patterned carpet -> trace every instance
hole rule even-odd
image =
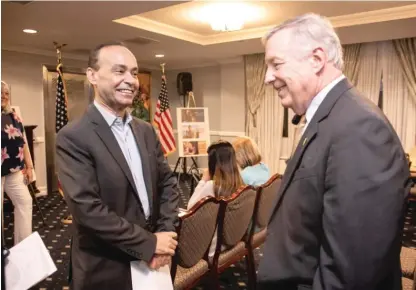
[[[33,225],[34,231],[38,231],[50,252],[53,259],[58,269],[55,273],[31,289],[50,289],[57,290],[68,289],[68,284],[67,280],[68,272],[70,236],[70,226],[62,224],[60,220],[68,215],[68,211],[65,203],[59,194],[55,193],[43,198],[38,199],[41,205],[42,210],[47,220],[47,226],[43,225],[38,209],[34,207]],[[239,290],[248,289],[247,277],[243,260],[227,269],[221,276],[221,289]],[[414,226],[416,225],[416,202],[410,204],[406,217],[403,240],[403,245],[407,247],[416,247],[416,231]],[[13,215],[10,209],[5,208],[5,215],[4,219],[5,231],[5,238],[6,246],[10,248],[13,244],[12,240],[13,232]],[[182,181],[179,189],[180,195],[180,207],[185,207],[189,198],[189,193],[191,184],[187,181]],[[200,284],[194,288],[200,290],[208,288],[206,281],[202,280]],[[262,257],[261,248],[255,250],[256,261]]]

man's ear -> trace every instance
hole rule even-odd
[[[319,73],[322,69],[327,61],[327,56],[325,52],[322,48],[317,48],[313,51],[312,56],[312,65],[315,72],[315,73]]]
[[[92,85],[96,85],[97,81],[97,72],[93,69],[89,67],[88,67],[86,71],[86,75],[89,81]]]

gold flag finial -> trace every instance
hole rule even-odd
[[[60,64],[62,60],[62,56],[61,52],[62,48],[66,46],[68,44],[57,44],[59,43],[54,41],[53,43],[55,47],[55,48],[57,51],[58,60],[58,64]]]
[[[166,63],[162,63],[160,64],[162,71],[162,75],[166,74],[165,73],[165,67]]]

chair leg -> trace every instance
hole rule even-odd
[[[257,283],[255,266],[255,262],[253,250],[251,247],[249,247],[248,252],[246,256],[246,262],[247,274],[249,289],[251,289],[255,290],[256,288]]]
[[[215,290],[219,290],[220,289],[219,276],[219,275],[216,268],[214,267],[215,268],[211,269],[211,273],[210,274],[211,278],[208,284],[209,284],[209,289]]]

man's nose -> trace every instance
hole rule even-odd
[[[273,74],[270,69],[267,69],[265,76],[265,81],[264,79],[265,84],[269,84],[275,81],[275,78]]]
[[[136,76],[130,73],[127,73],[125,80],[125,82],[130,83],[128,84],[133,84],[138,82],[138,80]]]

